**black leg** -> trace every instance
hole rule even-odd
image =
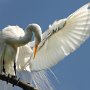
[[[14,59],[14,67],[15,77],[16,75],[16,63]]]
[[[3,58],[3,70],[2,71],[6,74],[5,68],[4,65],[5,67],[5,62]]]
[[[9,81],[10,74],[8,74],[7,85]]]
[[[4,51],[1,58],[2,62],[2,71],[5,75],[6,74],[5,65],[5,60],[4,59],[5,55],[6,45],[4,45],[5,49],[4,47]]]

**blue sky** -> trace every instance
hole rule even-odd
[[[47,29],[49,24],[53,23],[54,20],[64,18],[66,17],[76,10],[80,7],[89,2],[89,0],[0,0],[0,29],[2,29],[8,25],[18,25],[23,28],[27,28],[25,27],[30,23],[37,23],[41,26],[43,31]],[[53,71],[56,75],[60,82],[59,84],[55,84],[56,88],[56,90],[90,90],[90,39],[88,39],[78,50],[66,58],[61,62],[54,67],[53,66]]]

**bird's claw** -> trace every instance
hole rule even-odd
[[[18,78],[17,83],[12,85],[14,88],[14,85],[18,85],[18,84],[20,80],[20,78]]]
[[[6,83],[7,81],[7,85],[9,81],[9,78],[17,78],[17,76],[12,75],[8,74],[7,78],[8,76]],[[4,74],[5,74],[5,73],[4,72]]]

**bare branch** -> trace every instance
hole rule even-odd
[[[18,79],[13,77],[14,76],[9,76],[5,74],[0,74],[0,79],[7,82],[11,83],[11,84],[19,87],[23,89],[24,90],[38,90],[33,87],[29,85],[31,84],[29,84],[25,83]]]

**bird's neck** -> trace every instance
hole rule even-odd
[[[19,38],[18,42],[17,42],[19,46],[24,45],[31,41],[32,35],[32,31],[26,30],[25,31],[25,35],[24,36]]]
[[[12,36],[3,37],[3,40],[5,40],[5,43],[12,45],[14,45],[16,47],[22,46],[26,44],[31,41],[33,33],[32,35],[33,32],[34,34],[35,44],[39,45],[38,44],[40,43],[41,39],[41,29],[38,25],[34,24],[30,25],[28,25],[25,31],[25,32],[24,36],[18,37],[10,37]]]

